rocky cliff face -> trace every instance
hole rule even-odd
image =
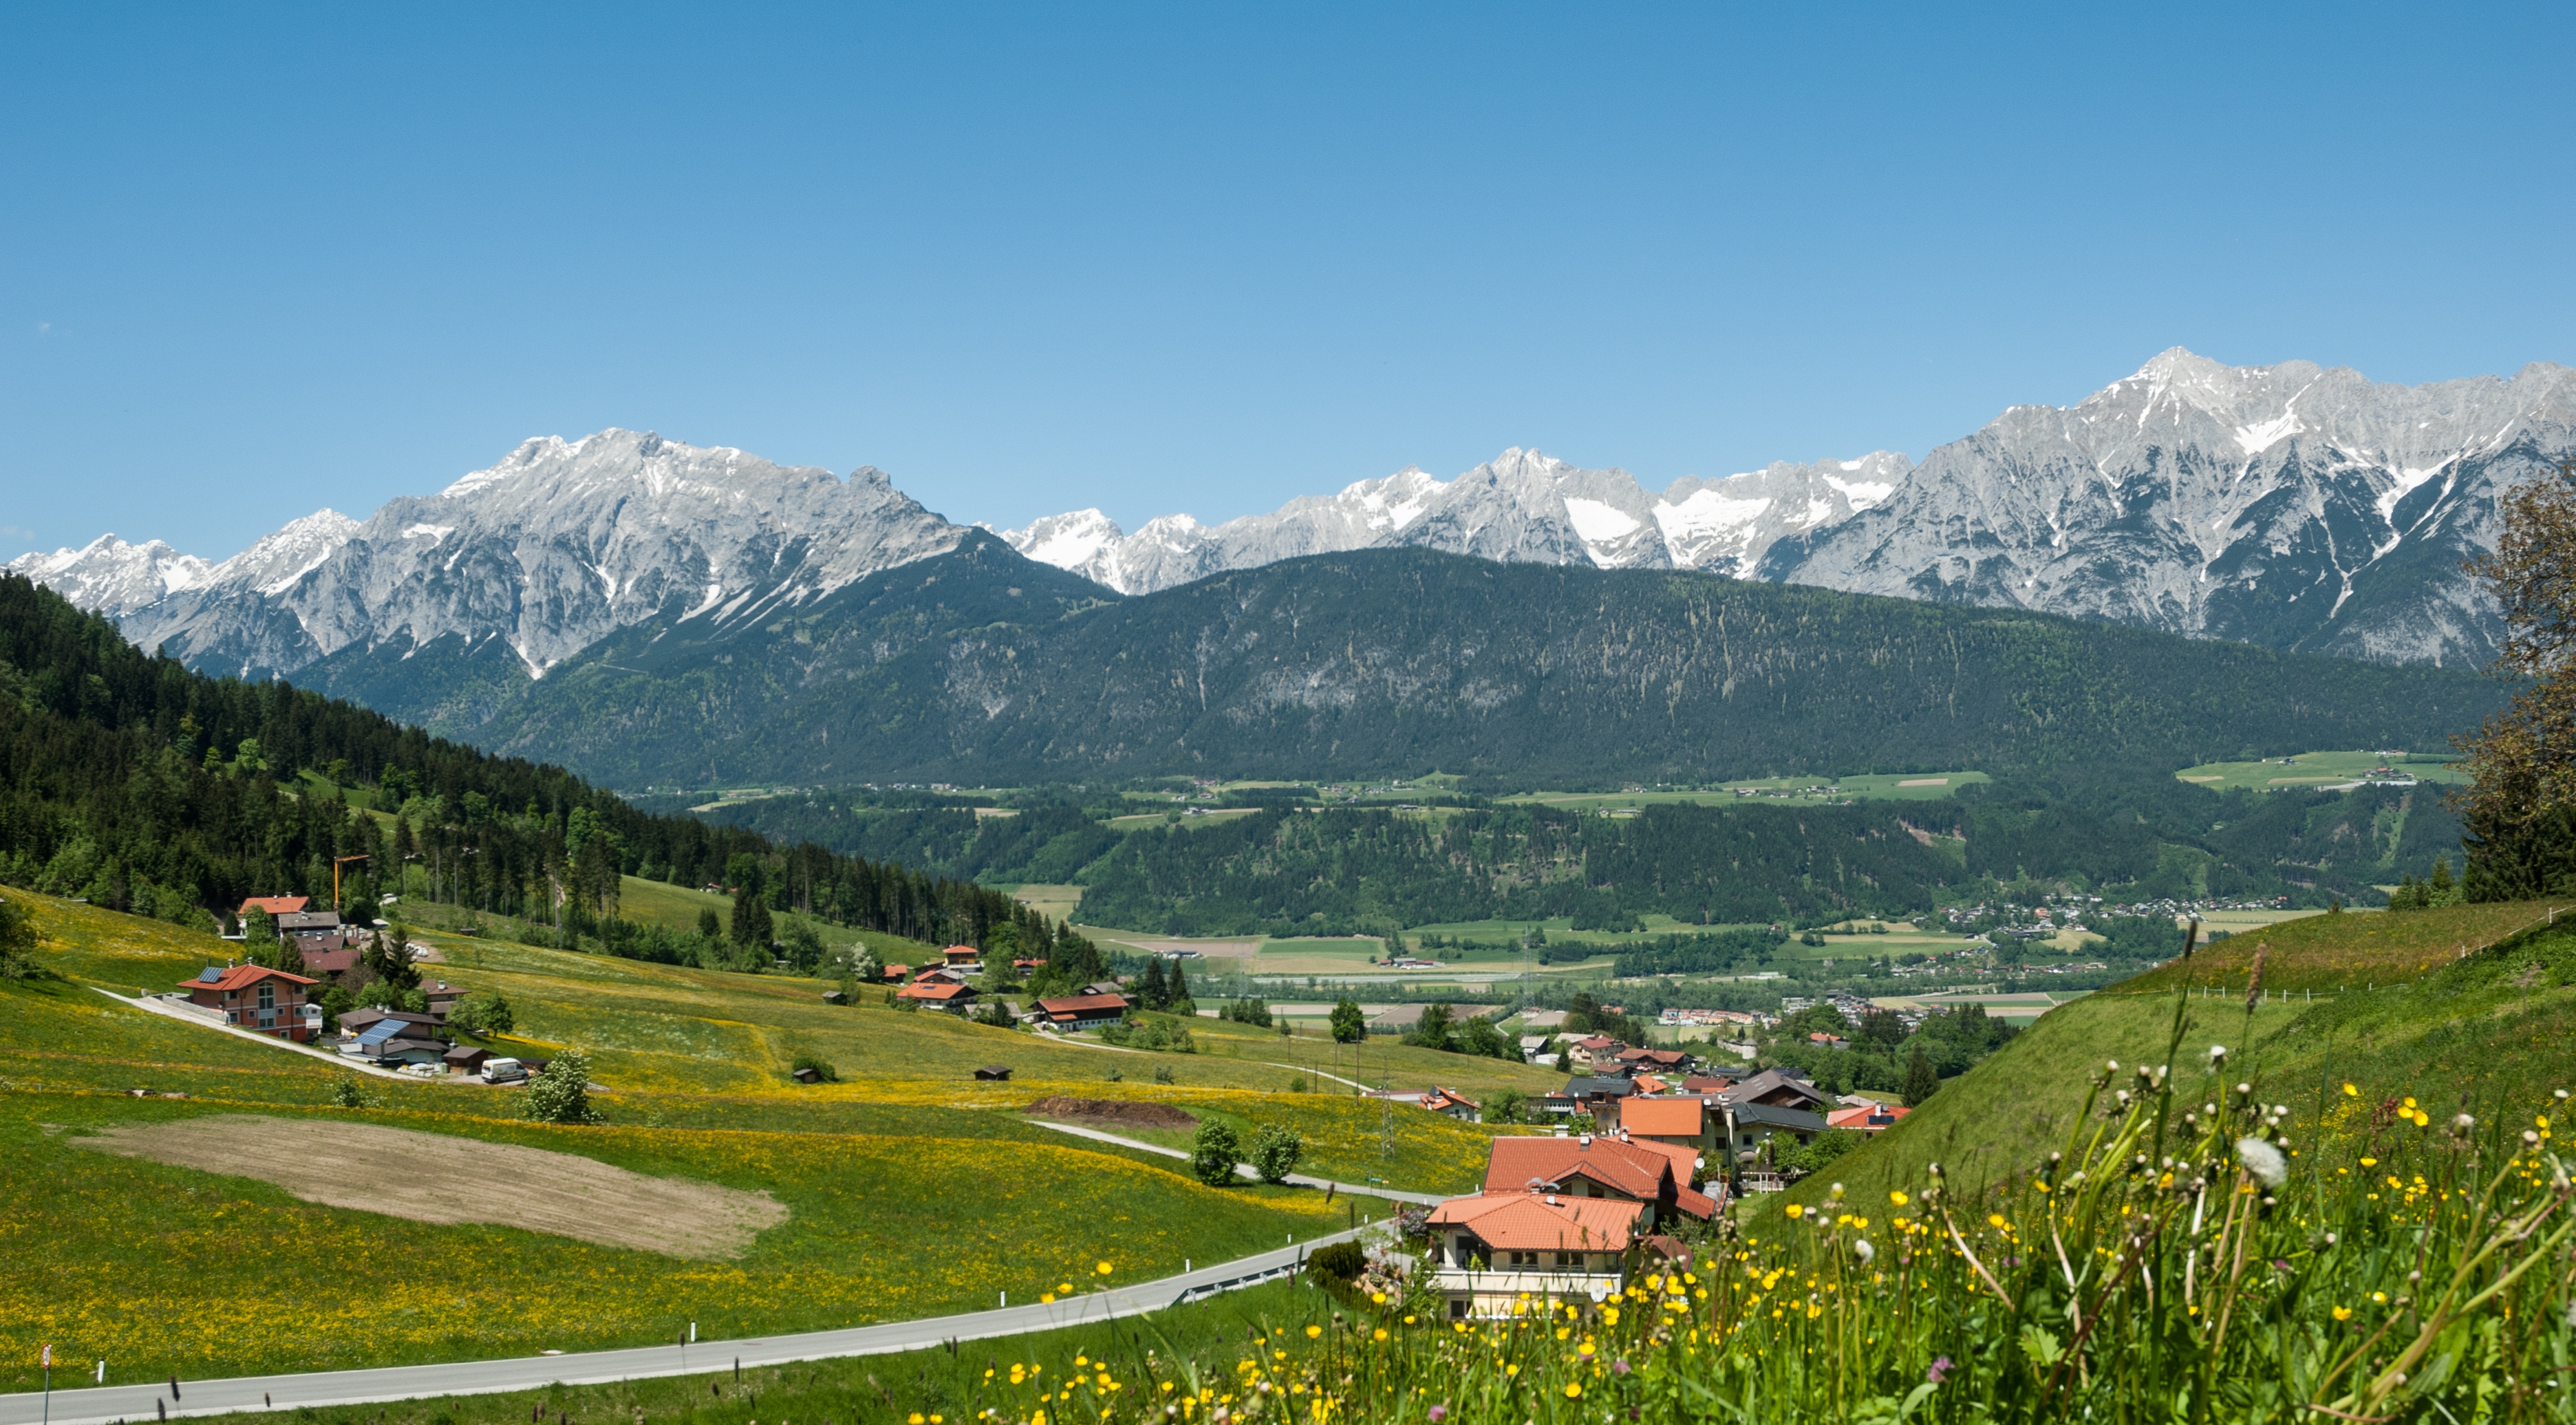
[[[879,471],[862,468],[845,481],[821,469],[779,466],[733,449],[691,447],[650,434],[611,429],[575,442],[539,438],[433,496],[394,499],[362,523],[326,510],[297,521],[232,559],[172,584],[156,599],[124,593],[139,580],[137,556],[104,551],[41,569],[24,559],[12,566],[59,587],[118,591],[122,605],[81,600],[116,614],[127,636],[215,672],[289,673],[348,649],[419,648],[446,638],[469,650],[499,640],[532,678],[610,633],[662,612],[724,626],[823,597],[869,573],[953,549],[966,532],[895,491]]]
[[[1044,518],[1002,536],[1023,553],[1128,593],[1145,593],[1287,558],[1381,547],[1421,547],[1509,562],[1584,564],[1606,568],[1681,567],[1743,574],[1777,539],[1846,517],[1884,497],[1910,467],[1903,456],[1883,451],[1857,461],[1774,466],[1717,480],[1684,478],[1659,495],[1650,494],[1624,469],[1582,469],[1539,452],[1514,449],[1445,483],[1416,468],[1350,485],[1334,495],[1302,497],[1273,512],[1206,527],[1187,514],[1158,517],[1131,536],[1095,508]]]
[[[1936,601],[2023,607],[2199,635],[2390,662],[2481,664],[2494,654],[2495,615],[2458,568],[2463,560],[2493,546],[2496,496],[2515,482],[2544,476],[2576,450],[2576,370],[2538,363],[2509,378],[2480,377],[2409,388],[2303,362],[2235,369],[2176,348],[2072,408],[2016,407],[1970,438],[1937,449],[1880,505],[1771,547],[1757,566],[1763,578]]]

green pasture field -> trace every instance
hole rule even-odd
[[[603,1128],[564,1128],[517,1121],[515,1089],[367,1076],[363,1111],[328,1106],[342,1067],[328,1057],[147,1012],[106,994],[164,989],[237,947],[167,924],[12,892],[38,919],[41,961],[62,978],[0,985],[0,1176],[12,1239],[43,1247],[0,1254],[0,1351],[26,1352],[39,1337],[152,1375],[310,1369],[604,1347],[660,1339],[678,1310],[714,1335],[760,1334],[961,1310],[1105,1257],[1141,1274],[1237,1255],[1338,1227],[1347,1212],[1309,1189],[1203,1189],[1173,1160],[1063,1136],[1021,1121],[1016,1110],[1047,1094],[1173,1099],[1249,1127],[1277,1121],[1308,1137],[1311,1169],[1443,1191],[1475,1181],[1487,1134],[1419,1110],[1397,1110],[1395,1156],[1379,1154],[1380,1106],[1332,1093],[1256,1093],[1236,1084],[1286,1085],[1330,1058],[1326,1045],[1193,1026],[1211,1053],[1146,1055],[1060,1044],[929,1015],[821,1007],[811,982],[685,970],[433,933],[451,960],[432,973],[509,993],[525,1027],[494,1045],[542,1056],[565,1042],[592,1049]],[[571,1152],[642,1172],[769,1191],[793,1213],[733,1262],[690,1261],[491,1226],[440,1225],[302,1202],[265,1183],[71,1148],[97,1127],[215,1113],[338,1118]],[[346,1292],[348,1271],[387,1260],[440,1285],[437,1311],[405,1296]],[[1413,1056],[1469,1071],[1437,1078],[1483,1083],[1520,1066],[1369,1045],[1369,1070]],[[797,1087],[777,1071],[800,1044],[841,1055],[842,1083]],[[1001,1058],[1027,1081],[977,1085],[966,1068]],[[1030,1223],[1080,1223],[1032,1252]],[[232,1270],[245,1252],[274,1268]],[[1177,1069],[1175,1085],[1150,1082],[1161,1065]]]
[[[2467,905],[2420,911],[2310,915],[2233,935],[2198,949],[2189,961],[2176,960],[2123,983],[2115,993],[2152,994],[2186,982],[2246,990],[2255,954],[2266,947],[2263,985],[2269,988],[2337,992],[2416,980],[2477,950],[2576,909],[2576,898],[2549,901]]]
[[[1173,810],[1184,812],[1171,824],[1187,829],[1209,825],[1224,820],[1256,815],[1260,808],[1227,808],[1205,807],[1196,815],[1186,814],[1183,804],[1176,804]],[[1104,824],[1115,830],[1130,831],[1165,824],[1172,816],[1172,812],[1154,811],[1110,817]]]
[[[1631,810],[1660,805],[1727,805],[1743,802],[1823,803],[1848,800],[1935,800],[1949,797],[1957,787],[1991,780],[1987,774],[1974,771],[1855,775],[1841,778],[1797,777],[1738,780],[1711,787],[1587,793],[1536,792],[1516,794],[1502,799],[1505,803],[1536,804],[1583,810]],[[1738,796],[1738,792],[1790,792],[1790,797]],[[1831,788],[1824,794],[1810,794],[1806,788]]]
[[[1305,1074],[1313,1094],[1349,1096],[1357,1091],[1326,1077],[1411,1088],[1439,1086],[1458,1090],[1471,1098],[1501,1087],[1534,1094],[1560,1087],[1564,1076],[1544,1067],[1407,1046],[1386,1035],[1370,1035],[1357,1046],[1336,1044],[1322,1023],[1294,1024],[1289,1033],[1202,1016],[1187,1021],[1202,1058],[1225,1058],[1285,1067],[1293,1074]]]
[[[1022,884],[1007,888],[1014,899],[1055,921],[1072,921],[1085,890],[1081,885],[1062,884]]]
[[[729,924],[733,896],[623,875],[620,886],[619,914],[627,919],[685,931],[696,930],[701,911],[714,910],[721,924]],[[936,956],[939,948],[903,937],[841,926],[823,919],[787,911],[774,917],[781,935],[796,924],[809,925],[826,947],[836,949],[863,943],[885,962],[917,963],[923,956]]]
[[[2396,756],[2386,758],[2378,751],[2312,751],[2284,760],[2219,762],[2182,769],[2174,774],[2177,779],[2221,791],[2243,788],[2257,791],[2331,786],[2364,778],[2383,764],[2395,772],[2418,780],[2446,784],[2463,783],[2469,779],[2452,762]]]
[[[1923,1108],[1791,1192],[1792,1200],[1821,1201],[1827,1178],[1844,1182],[1862,1202],[1883,1203],[1885,1190],[1918,1186],[1929,1161],[1960,1166],[1966,1188],[2028,1166],[2062,1144],[2094,1072],[2116,1059],[2124,1086],[2136,1065],[2161,1064],[2178,1006],[2189,1028],[2175,1063],[2188,1097],[2246,1080],[2266,1102],[2286,1102],[2311,1125],[2340,1113],[2342,1083],[2353,1082],[2366,1104],[2416,1094],[2446,1114],[2508,1092],[2529,1097],[2576,1084],[2576,1044],[2560,1028],[2576,1000],[2576,920],[2553,928],[2549,912],[2576,908],[2570,901],[2471,906],[2374,916],[2311,916],[2269,931],[2262,996],[2248,1014],[2246,981],[2255,940],[2241,936],[2054,1009],[1995,1054],[1944,1086]],[[2209,1074],[2212,1044],[2228,1047],[2223,1074]]]
[[[641,1417],[668,1425],[741,1425],[744,1418],[845,1421],[858,1425],[904,1425],[915,1414],[965,1425],[989,1402],[1011,1403],[1022,1393],[1003,1388],[1013,1365],[1041,1365],[1040,1380],[1074,1382],[1104,1372],[1140,1403],[1184,1361],[1209,1382],[1230,1376],[1248,1338],[1285,1332],[1281,1340],[1303,1342],[1305,1325],[1329,1323],[1337,1302],[1305,1281],[1267,1283],[1133,1318],[899,1354],[836,1359],[789,1366],[586,1385],[551,1385],[538,1390],[415,1399],[366,1406],[365,1418],[374,1425],[524,1425],[532,1418],[602,1421]],[[304,1411],[294,1417],[303,1425],[348,1425],[358,1417],[347,1411]],[[58,1400],[76,1408],[78,1392],[58,1378]],[[21,1387],[34,1388],[34,1374],[22,1372]]]

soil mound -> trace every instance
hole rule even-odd
[[[1058,1095],[1042,1099],[1027,1106],[1024,1112],[1044,1117],[1100,1124],[1169,1129],[1192,1129],[1199,1123],[1194,1115],[1166,1104],[1119,1100],[1082,1099]]]
[[[769,1196],[707,1183],[647,1176],[573,1154],[368,1124],[227,1115],[116,1127],[71,1142],[74,1146],[269,1182],[306,1201],[434,1223],[490,1223],[692,1259],[740,1256],[760,1231],[787,1219],[789,1210]]]

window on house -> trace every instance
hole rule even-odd
[[[272,984],[264,983],[259,986],[258,997],[258,1006],[263,1011],[272,1011],[275,1007],[275,989]]]
[[[1556,1256],[1557,1267],[1581,1270],[1586,1264],[1585,1254],[1560,1252]]]
[[[1537,1251],[1523,1251],[1515,1250],[1508,1253],[1508,1264],[1515,1267],[1534,1267],[1539,1265],[1540,1255]]]

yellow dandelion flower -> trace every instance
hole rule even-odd
[[[1565,1397],[1569,1399],[1578,1399],[1582,1394],[1582,1388],[1580,1384],[1575,1382],[1568,1382],[1564,1388]]]
[[[2350,1308],[2342,1306],[2337,1306],[2332,1309],[2333,1320],[2340,1322],[2349,1320],[2353,1314]]]

